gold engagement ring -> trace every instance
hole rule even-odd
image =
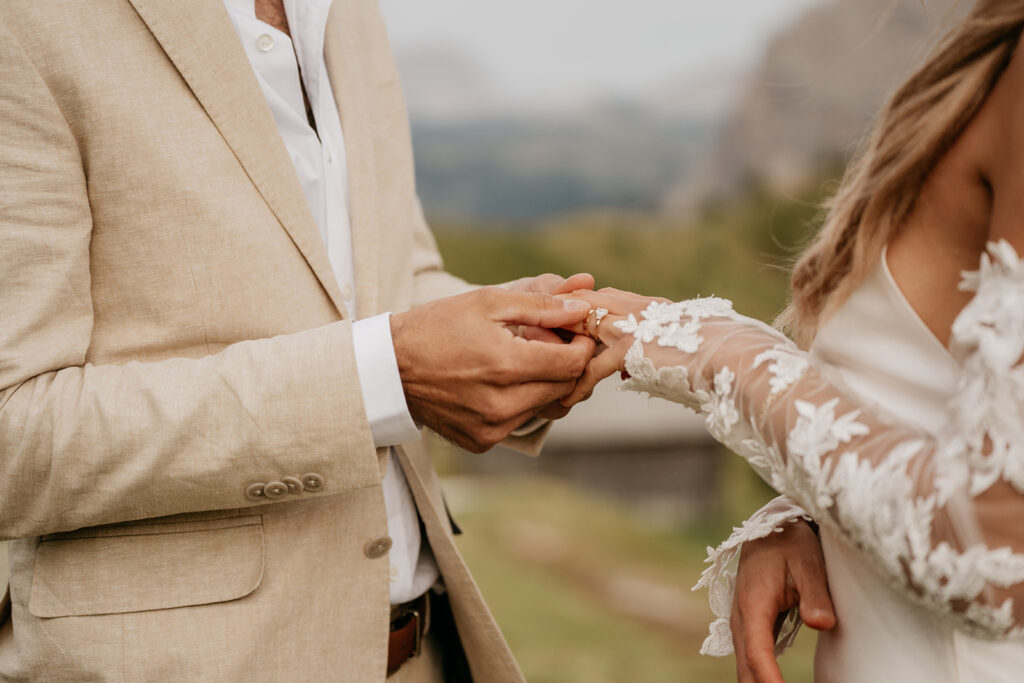
[[[601,322],[608,313],[608,310],[604,308],[592,308],[583,322],[584,333],[596,341],[600,343],[599,330]],[[593,315],[594,321],[593,330],[591,333],[590,324],[590,320]]]

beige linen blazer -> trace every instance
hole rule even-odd
[[[376,451],[364,413],[352,349],[350,322],[305,198],[258,84],[220,0],[0,0],[0,537],[11,539],[11,588],[0,609],[0,680],[85,681],[382,681],[385,677],[389,582],[386,517],[381,486],[386,451]],[[325,52],[348,146],[358,306],[365,315],[396,310],[468,287],[445,273],[416,199],[406,110],[375,0],[334,0]],[[474,677],[486,683],[523,679],[453,542],[438,481],[422,444],[398,450],[446,585]],[[278,498],[249,499],[250,486],[276,480],[289,484]]]

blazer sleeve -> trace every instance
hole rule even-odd
[[[413,212],[414,220],[413,232],[414,244],[413,258],[414,268],[414,295],[413,306],[420,305],[432,300],[465,293],[477,287],[445,271],[435,239],[428,226],[419,199],[413,196],[414,208]]]
[[[294,477],[307,485],[283,496],[326,495],[379,484],[381,472],[360,397],[349,323],[341,322],[287,336],[237,343],[210,357],[95,366],[87,361],[93,322],[90,264],[91,213],[85,173],[75,139],[46,84],[11,34],[0,24],[0,439],[0,538],[17,538],[107,523],[206,510],[238,508],[272,502],[271,497],[255,495],[252,486]]]

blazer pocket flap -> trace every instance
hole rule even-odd
[[[209,526],[144,524],[111,528],[103,533],[87,530],[81,535],[43,539],[38,548],[29,601],[29,612],[38,617],[81,616],[145,611],[231,601],[252,593],[261,583],[264,566],[263,520],[257,515],[218,521]]]

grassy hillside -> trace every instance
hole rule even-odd
[[[711,619],[706,593],[689,591],[703,569],[704,549],[711,536],[707,527],[660,529],[624,506],[553,481],[533,478],[508,480],[460,479],[446,481],[445,487],[455,515],[465,532],[458,543],[530,683],[730,683],[736,680],[733,658],[700,657],[699,650]],[[811,683],[815,634],[806,630],[797,640],[797,646],[780,660],[787,683]]]
[[[733,205],[707,208],[700,217],[687,222],[648,214],[606,211],[569,214],[533,223],[510,223],[486,227],[452,224],[433,225],[448,269],[473,282],[493,284],[540,272],[572,273],[582,271],[593,272],[600,286],[609,286],[676,299],[712,294],[733,299],[739,311],[770,321],[785,305],[788,282],[786,268],[812,231],[826,184],[818,183],[791,197],[756,191]]]

